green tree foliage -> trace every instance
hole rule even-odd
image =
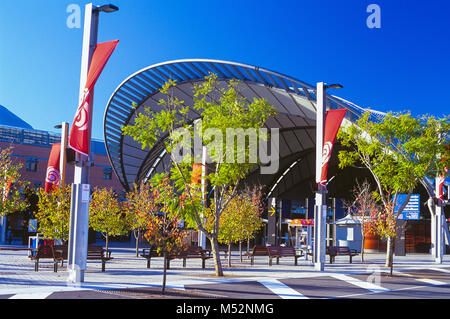
[[[263,224],[261,219],[262,205],[263,200],[262,197],[261,188],[255,186],[253,189],[246,188],[231,199],[227,207],[221,216],[219,223],[219,234],[218,239],[219,243],[226,244],[228,245],[228,265],[231,266],[231,243],[239,243],[241,258],[242,261],[242,249],[241,245],[242,241],[251,239],[255,236],[256,232],[262,228]],[[213,225],[215,208],[213,203],[207,210],[206,216],[209,216],[209,230]]]
[[[63,187],[57,187],[50,194],[45,193],[44,189],[40,187],[38,195],[39,199],[37,206],[38,208],[35,218],[36,217],[38,225],[38,232],[42,233],[45,238],[53,239],[55,240],[59,239],[64,242],[68,240],[69,235],[70,215],[71,189],[70,185]]]
[[[378,189],[374,194],[375,198],[381,203],[382,209],[378,214],[377,227],[378,234],[388,240],[388,245],[386,261],[386,266],[393,267],[393,241],[396,236],[396,222],[398,215],[402,212],[415,188],[427,176],[435,176],[443,171],[445,166],[449,165],[449,158],[441,156],[448,152],[445,146],[449,136],[450,117],[439,119],[432,117],[425,116],[418,118],[414,117],[410,114],[389,114],[379,121],[370,121],[370,114],[366,112],[356,123],[340,130],[338,138],[346,149],[338,153],[341,168],[362,163],[370,172],[374,179]],[[407,194],[407,198],[395,213],[397,197],[401,193]],[[448,158],[442,162],[441,158]]]
[[[29,204],[21,192],[28,183],[20,180],[20,173],[19,171],[23,165],[14,162],[11,157],[12,149],[11,147],[0,150],[0,157],[0,216],[4,216],[10,213],[24,211],[28,208]]]
[[[217,277],[223,275],[218,247],[219,225],[220,217],[227,207],[230,200],[236,196],[240,180],[246,176],[250,169],[255,167],[256,163],[233,163],[222,161],[224,155],[222,151],[226,149],[226,139],[216,140],[214,136],[210,136],[203,134],[209,129],[213,129],[225,136],[228,129],[258,129],[262,127],[268,118],[276,114],[276,109],[263,99],[256,99],[248,102],[239,92],[239,82],[231,81],[225,85],[217,79],[217,75],[211,74],[205,81],[193,86],[194,105],[188,105],[174,96],[173,91],[176,87],[176,83],[172,81],[167,82],[161,90],[165,97],[158,102],[162,109],[156,112],[147,107],[144,113],[139,114],[136,118],[134,124],[122,128],[124,135],[130,135],[144,147],[152,148],[162,137],[167,136],[164,140],[165,149],[170,156],[173,164],[170,177],[175,184],[179,193],[187,199],[182,210],[183,217],[188,225],[194,225],[199,230],[205,233],[211,243]],[[177,128],[183,128],[188,131],[192,141],[194,137],[193,126],[188,117],[190,111],[199,114],[202,121],[201,130],[203,138],[203,145],[214,143],[215,147],[209,151],[212,163],[207,173],[206,180],[214,188],[213,195],[213,225],[210,230],[206,229],[204,214],[202,207],[202,197],[199,185],[191,183],[192,175],[192,158],[182,162],[175,161],[172,151],[184,141],[183,136]],[[246,159],[249,155],[248,146],[243,150]],[[237,159],[240,154],[236,152],[232,155]]]
[[[118,201],[117,194],[114,193],[112,189],[102,188],[95,188],[89,205],[89,225],[94,230],[102,233],[106,240],[106,250],[108,250],[110,236],[116,236],[126,234],[130,228],[129,221],[126,217],[126,213],[122,209],[120,202]]]

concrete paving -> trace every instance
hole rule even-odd
[[[221,255],[225,277],[215,277],[213,258],[206,261],[206,269],[201,269],[201,260],[188,258],[186,268],[182,268],[182,260],[173,260],[167,274],[167,288],[187,292],[201,292],[198,297],[225,298],[277,298],[288,299],[358,297],[388,296],[390,292],[394,298],[398,298],[398,292],[407,288],[422,288],[423,297],[430,292],[440,292],[436,297],[450,298],[450,257],[445,256],[443,264],[436,264],[430,255],[418,254],[394,257],[394,272],[396,280],[390,282],[383,274],[389,270],[384,267],[385,254],[375,253],[365,254],[365,263],[361,262],[360,256],[354,257],[351,265],[347,256],[339,256],[333,264],[326,263],[324,272],[315,271],[311,260],[300,260],[295,267],[293,258],[281,258],[279,265],[268,266],[268,257],[256,257],[254,265],[250,265],[250,260],[246,258],[241,263],[238,251],[232,251],[232,267],[227,267],[227,261]],[[114,259],[106,263],[106,271],[101,273],[101,261],[89,261],[85,275],[85,282],[78,284],[67,283],[68,274],[65,262],[55,274],[52,261],[41,261],[38,272],[34,272],[34,262],[29,259],[26,251],[0,251],[0,298],[17,299],[43,299],[55,297],[55,293],[70,293],[68,298],[76,298],[77,294],[89,298],[127,298],[116,294],[103,295],[98,293],[122,290],[153,289],[161,287],[163,271],[162,258],[152,258],[151,269],[146,269],[146,259],[136,256],[134,248],[121,246],[111,248]]]

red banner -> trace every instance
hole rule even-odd
[[[331,157],[332,150],[338,131],[345,115],[347,111],[346,109],[336,109],[327,111],[325,122],[324,136],[323,143],[322,158],[321,169],[322,167],[320,184],[325,185],[327,181],[327,174],[328,164]]]
[[[443,189],[445,180],[445,175],[441,176],[439,176],[436,180],[436,182],[438,186],[438,191],[437,198],[443,200],[444,200],[444,193]],[[445,168],[445,172],[447,173],[448,172],[448,168]]]
[[[48,163],[45,182],[45,193],[49,193],[59,185],[60,177],[60,159],[61,147],[61,143],[54,143],[52,147],[49,158]]]
[[[116,40],[98,44],[97,45],[92,57],[83,96],[77,109],[75,117],[71,127],[69,142],[69,146],[76,151],[87,156],[90,151],[90,132],[91,126],[89,121],[93,120],[89,118],[90,110],[92,106],[92,94],[95,84],[112,53],[116,47],[119,40]]]

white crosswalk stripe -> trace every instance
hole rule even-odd
[[[278,280],[274,279],[269,279],[265,280],[259,280],[258,282],[265,286],[267,288],[280,297],[284,299],[308,299],[307,297],[303,295],[299,292],[286,285]]]
[[[343,274],[332,274],[331,276],[337,279],[342,280],[349,283],[359,287],[365,289],[369,290],[373,292],[382,292],[390,290],[388,289],[383,287],[367,281],[363,281],[347,275]]]
[[[437,268],[430,268],[431,270],[443,272],[448,273],[450,273],[450,270],[449,269],[439,268],[435,267]]]
[[[9,298],[10,299],[46,299],[48,296],[52,294],[52,292],[48,292],[46,293],[39,293],[17,294]]]
[[[420,278],[415,280],[426,283],[432,285],[444,285],[448,283],[440,281],[439,281],[427,278]]]

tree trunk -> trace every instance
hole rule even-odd
[[[209,237],[211,243],[211,247],[214,261],[215,271],[216,276],[220,277],[223,276],[223,271],[220,258],[220,254],[218,242],[217,238],[211,237]]]
[[[163,269],[163,276],[162,291],[163,296],[165,293],[166,280],[167,268],[167,253],[168,252],[164,251],[163,256],[163,260],[164,264]]]
[[[361,262],[364,262],[364,252],[365,238],[364,229],[362,232],[362,240],[361,255]],[[363,226],[362,229],[364,228]]]
[[[390,267],[390,276],[392,276],[393,270],[393,262],[394,244],[394,240],[390,235],[388,238],[387,247],[386,258],[386,262],[385,266],[388,267]]]
[[[228,266],[231,267],[231,242],[228,242]]]
[[[242,241],[239,241],[239,245],[240,257],[240,262],[244,261],[243,260],[242,255]]]
[[[250,250],[250,239],[248,236],[247,241],[247,254],[249,254]]]
[[[136,257],[139,257],[139,244],[140,234],[140,230],[137,231],[137,237],[135,234],[136,244]]]
[[[107,233],[105,237],[106,238],[105,243],[105,248],[108,252],[109,242],[109,236]]]

